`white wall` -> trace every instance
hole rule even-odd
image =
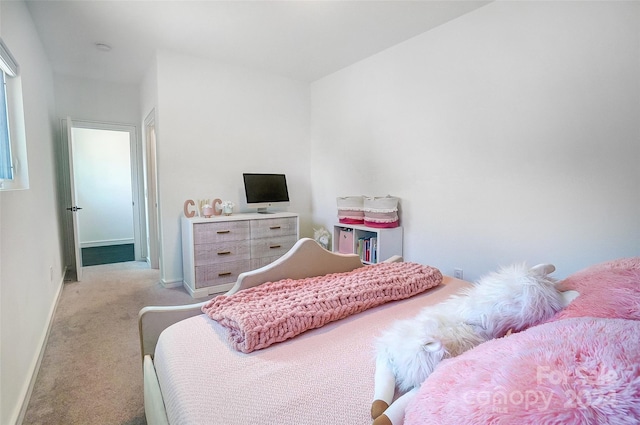
[[[301,214],[301,234],[310,234],[309,113],[309,84],[286,78],[167,52],[160,52],[157,57],[157,108],[156,112],[159,198],[162,248],[161,276],[165,284],[182,282],[182,267],[180,221],[185,199],[215,199],[230,200],[238,205],[244,201],[242,172],[279,172],[287,175],[291,204],[288,210]]]
[[[157,91],[158,87],[157,76],[157,62],[155,56],[143,78],[139,88],[139,97],[141,124],[151,111],[157,108]]]
[[[401,220],[405,231],[404,252],[406,259],[431,264],[452,275],[454,267],[464,268],[465,278],[474,279],[500,265],[516,261],[556,263],[559,278],[594,262],[620,257],[640,255],[640,126],[640,78],[640,3],[634,2],[495,2],[312,84],[312,196],[314,218],[330,227],[335,221],[335,197],[358,194],[399,196],[402,200]]]
[[[55,125],[53,79],[52,72],[24,2],[1,2],[1,35],[20,64],[23,94],[30,182],[30,189],[0,193],[0,226],[1,246],[0,259],[1,267],[0,286],[1,295],[0,316],[2,346],[0,356],[0,424],[13,424],[17,419],[41,350],[58,294],[62,287],[63,271],[60,224],[58,213],[54,144]]]
[[[96,121],[104,123],[113,123],[134,125],[139,128],[140,114],[139,85],[101,81],[61,75],[56,74],[54,79],[56,100],[56,112],[61,119],[69,116],[74,120]]]

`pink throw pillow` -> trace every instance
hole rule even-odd
[[[423,384],[406,409],[404,425],[465,425],[488,424],[513,425],[531,424],[566,425],[599,424],[636,424],[640,414],[640,377],[637,370],[640,359],[640,321],[617,319],[587,318],[574,318],[538,325],[516,334],[487,342],[457,357],[443,361]]]
[[[551,321],[575,317],[587,317],[616,318],[640,320],[640,257],[636,257],[606,262],[589,267],[573,274],[559,283],[560,287],[564,290],[573,289],[579,292],[580,296],[573,300],[569,306],[554,316]]]

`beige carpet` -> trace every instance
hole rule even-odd
[[[24,420],[22,424],[71,425],[75,424],[88,425],[144,425],[142,366],[139,346],[137,316],[140,309],[147,305],[172,305],[187,304],[204,300],[191,298],[183,288],[166,289],[160,285],[158,271],[150,269],[145,262],[128,262],[84,267],[83,282],[66,282],[62,292],[41,366]]]

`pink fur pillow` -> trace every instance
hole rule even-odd
[[[445,360],[423,384],[406,410],[404,425],[437,424],[441,425],[488,424],[594,424],[599,423],[636,424],[640,415],[640,342],[637,337],[640,333],[640,321],[584,317],[560,320],[539,325],[517,334],[487,342],[457,357]]]
[[[640,320],[640,257],[636,257],[606,262],[592,266],[575,273],[559,283],[559,287],[563,290],[575,289],[581,294],[567,307],[550,320],[558,320],[573,317],[582,317],[586,316],[608,318],[618,318]]]
[[[568,277],[558,285],[563,290],[575,289],[581,294],[567,308],[557,314],[548,322],[511,336],[489,341],[457,357],[442,362],[424,383],[406,410],[405,425],[440,424],[574,424],[601,423],[636,424],[640,413],[640,343],[640,257],[611,261],[591,266]]]

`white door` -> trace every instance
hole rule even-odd
[[[132,259],[139,260],[145,256],[141,248],[146,245],[140,242],[144,236],[144,207],[140,208],[141,192],[138,188],[138,146],[135,127],[123,124],[112,124],[74,120],[68,118],[64,121],[68,151],[68,160],[69,186],[65,207],[72,213],[72,220],[67,221],[67,255],[70,261],[74,256],[78,282],[82,279],[83,255],[83,247],[89,248],[133,243],[134,255]]]
[[[71,206],[67,206],[67,210],[71,212],[73,225],[73,235],[75,258],[76,279],[79,283],[82,279],[82,256],[79,233],[78,216],[79,212],[82,208],[76,205],[76,201],[77,197],[73,165],[73,143],[72,120],[68,117],[66,121],[69,161],[69,179],[71,195]]]

